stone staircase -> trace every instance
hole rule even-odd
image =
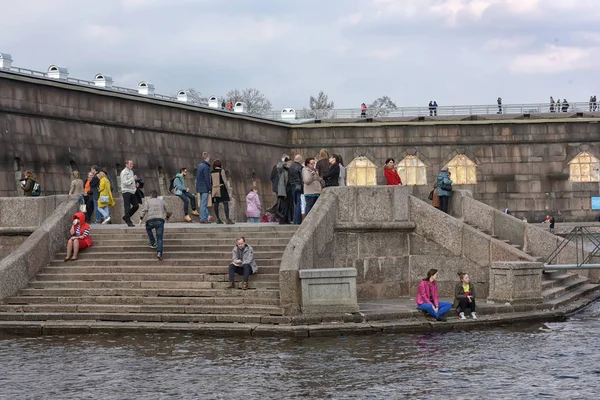
[[[583,297],[600,290],[600,285],[589,283],[588,278],[579,275],[575,273],[570,273],[566,271],[551,271],[549,272],[544,272],[542,276],[542,295],[544,304],[551,306],[554,309],[578,300]],[[510,240],[500,238],[487,230],[483,229],[472,223],[466,223],[470,226],[495,239],[500,240],[510,245],[519,251],[539,262],[543,262],[545,257],[534,256],[530,250],[524,251],[521,245],[511,243]]]
[[[169,322],[228,322],[277,323],[282,313],[279,304],[279,269],[283,253],[297,227],[266,224],[239,224],[231,226],[211,225],[207,226],[176,224],[165,224],[164,260],[160,261],[156,258],[156,250],[148,247],[145,229],[140,227],[130,228],[119,226],[92,226],[93,246],[80,253],[78,261],[64,262],[65,253],[57,254],[55,260],[47,266],[16,296],[4,299],[0,307],[0,321],[47,321],[51,320],[76,321]],[[226,289],[228,282],[228,266],[231,261],[231,252],[237,236],[244,236],[249,244],[253,246],[259,270],[258,274],[250,277],[248,290]],[[236,274],[236,282],[240,282],[242,277]]]

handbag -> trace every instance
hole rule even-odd
[[[452,189],[452,185],[450,184],[446,184],[442,183],[440,186],[440,190],[441,189],[445,191],[450,191],[451,193]]]
[[[85,203],[84,204],[80,204],[79,206],[79,210],[80,212],[85,214],[86,212],[87,214],[87,207]]]
[[[109,201],[109,196],[100,196],[99,199],[100,202],[104,203],[108,203]]]
[[[213,207],[212,193],[208,193],[208,196],[207,207]]]
[[[432,190],[431,191],[428,196],[428,199],[432,201],[434,196],[434,190],[436,189]]]

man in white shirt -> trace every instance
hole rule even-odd
[[[131,218],[139,208],[138,199],[136,195],[136,182],[137,176],[133,172],[133,160],[127,160],[125,165],[126,167],[120,172],[121,188],[124,206],[124,214],[123,219],[130,228],[136,226],[132,223]]]

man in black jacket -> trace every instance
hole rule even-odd
[[[303,183],[302,174],[303,164],[302,166],[303,157],[299,154],[294,157],[294,162],[289,170],[289,181],[292,187],[292,194],[294,201],[293,220],[294,224],[301,224],[302,220],[301,211],[301,196],[303,192]]]
[[[277,198],[278,187],[279,177],[279,172],[277,169],[278,161],[272,169],[271,173],[270,178],[272,185],[272,190],[275,194],[275,198]],[[274,206],[269,209],[265,210],[273,213],[276,213],[278,203],[277,202]],[[288,154],[283,154],[281,160],[282,162],[285,158],[289,158]]]
[[[90,182],[90,187],[92,194],[92,196],[94,207],[95,222],[99,224],[102,222],[100,214],[98,211],[99,187],[100,180],[98,179],[97,174],[99,171],[99,167],[95,165],[91,167],[91,171],[94,175]]]

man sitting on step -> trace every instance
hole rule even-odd
[[[254,258],[253,248],[247,244],[244,237],[238,237],[236,246],[232,249],[232,262],[229,266],[229,284],[228,288],[235,288],[235,273],[243,275],[244,279],[242,286],[242,290],[248,289],[248,282],[249,276],[257,273],[258,267]]]
[[[149,239],[149,247],[157,249],[157,258],[162,261],[163,257],[163,234],[165,221],[168,220],[172,213],[168,211],[164,200],[158,197],[158,192],[154,189],[151,193],[151,198],[144,202],[144,206],[140,216],[139,224],[143,224],[144,217],[147,217],[146,222],[146,229]],[[153,233],[153,229],[156,229],[156,241]]]

